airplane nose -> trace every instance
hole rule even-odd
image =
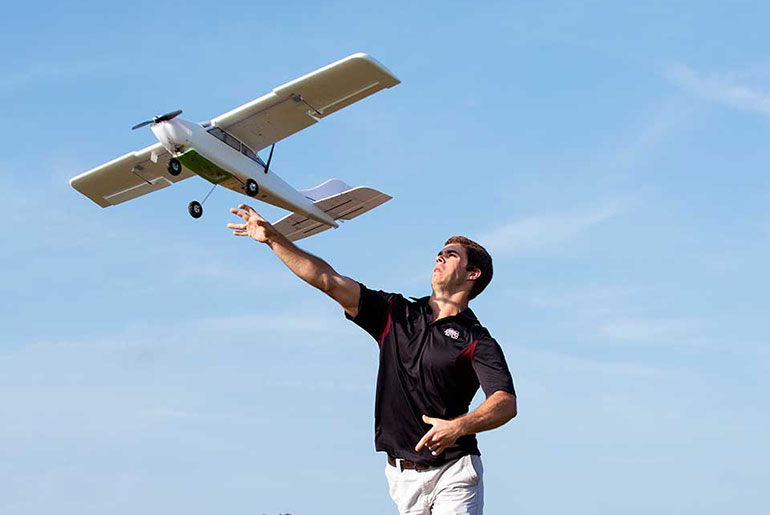
[[[157,139],[163,144],[166,149],[173,153],[183,151],[190,142],[192,131],[180,120],[170,120],[154,124],[151,128],[152,132],[156,135]]]
[[[182,146],[186,146],[190,141],[192,131],[180,121],[172,120],[174,121],[167,122],[168,126],[167,131],[170,140],[176,144]]]

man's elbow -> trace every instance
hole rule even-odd
[[[517,409],[517,400],[515,395],[511,394],[507,394],[506,405],[506,410],[508,418],[508,421],[516,417],[518,412]]]

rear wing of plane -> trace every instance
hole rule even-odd
[[[330,180],[310,190],[301,190],[311,200],[322,210],[336,220],[351,220],[373,209],[390,200],[390,196],[372,188],[364,187],[351,188],[341,181],[337,180]],[[327,230],[330,226],[313,220],[302,214],[292,213],[274,223],[273,227],[290,240],[294,241],[314,235]],[[326,194],[336,192],[317,200],[312,195]]]

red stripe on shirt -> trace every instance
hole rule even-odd
[[[392,322],[392,313],[393,303],[392,299],[389,303],[388,307],[387,320],[383,331],[378,341],[378,347],[381,348],[385,338],[389,332],[391,328]]]
[[[461,351],[458,356],[456,360],[458,363],[466,359],[468,362],[472,362],[477,342],[476,340],[471,344],[470,344]]]

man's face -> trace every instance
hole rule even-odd
[[[476,270],[470,271],[467,270],[467,253],[464,247],[460,244],[452,243],[445,246],[438,254],[436,258],[431,281],[434,290],[438,289],[454,291],[458,290],[464,283],[476,273]]]

